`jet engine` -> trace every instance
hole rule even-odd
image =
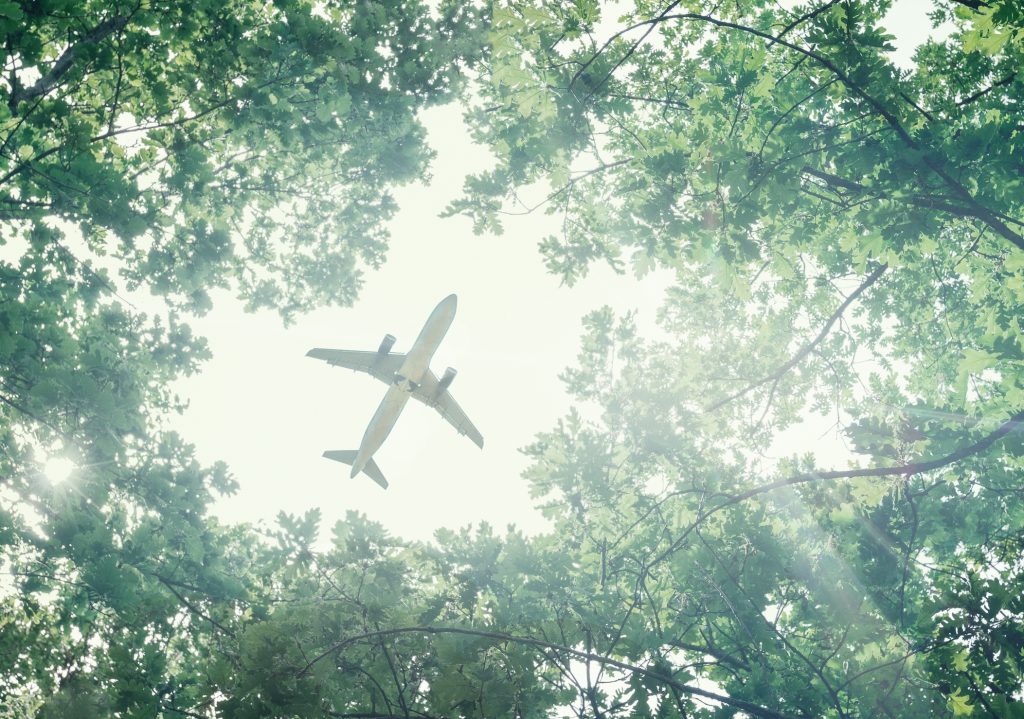
[[[438,393],[445,391],[451,384],[456,376],[457,372],[454,368],[448,367],[438,383]]]
[[[396,340],[396,338],[390,334],[386,334],[383,339],[377,351],[378,356],[386,356],[390,351]]]

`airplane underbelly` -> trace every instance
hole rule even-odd
[[[420,352],[416,353],[412,352],[408,353],[404,362],[398,373],[400,376],[418,384],[428,369],[430,361],[437,348],[437,343],[433,347],[427,346],[422,347]]]
[[[360,445],[356,463],[361,467],[360,460],[366,461],[377,451],[389,435],[409,398],[410,394],[395,386],[391,386],[388,390],[367,427]]]
[[[419,383],[427,370],[431,359],[444,337],[454,318],[455,309],[454,302],[444,301],[437,307],[428,319],[405,359],[397,374],[415,383]]]

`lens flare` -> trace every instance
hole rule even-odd
[[[55,457],[47,460],[43,470],[45,475],[51,484],[60,484],[68,480],[76,468],[76,466],[71,460],[61,457]]]

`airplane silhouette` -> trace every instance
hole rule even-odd
[[[314,348],[306,354],[334,365],[366,373],[389,385],[387,392],[367,427],[358,450],[332,450],[324,452],[323,456],[352,466],[351,478],[362,472],[386,490],[388,483],[373,457],[390,433],[409,398],[414,398],[435,409],[462,434],[467,435],[478,447],[483,447],[482,436],[447,390],[458,372],[449,366],[439,380],[429,368],[429,363],[451,324],[457,308],[457,295],[451,294],[442,300],[431,313],[410,350],[405,354],[390,352],[396,338],[387,333],[376,352]]]

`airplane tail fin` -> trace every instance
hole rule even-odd
[[[323,452],[323,457],[350,465],[353,464],[358,453],[356,450],[332,450]],[[362,471],[366,474],[375,482],[383,488],[387,489],[388,483],[375,461],[371,458],[364,467]]]

